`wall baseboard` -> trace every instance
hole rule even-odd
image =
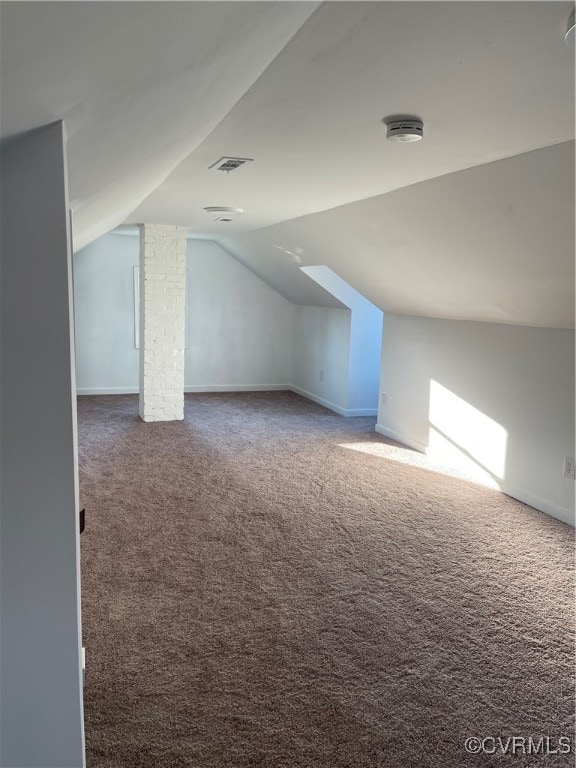
[[[295,385],[290,385],[289,389],[293,392],[335,412],[344,417],[377,416],[377,409],[345,409],[338,405],[316,395]]]
[[[345,409],[298,387],[286,384],[255,384],[251,385],[189,385],[184,387],[184,393],[235,392],[284,391],[292,391],[325,407],[345,417],[377,416],[377,409]],[[98,388],[77,388],[77,396],[139,394],[139,389],[131,387],[102,387]]]
[[[346,416],[346,410],[340,406],[316,395],[295,385],[290,385],[289,389],[293,392],[322,406],[327,408],[343,416]]]
[[[111,395],[134,394],[139,394],[139,387],[103,387],[99,388],[77,388],[77,396],[92,395]]]
[[[345,412],[346,417],[377,417],[378,413],[378,408],[367,408],[365,409],[347,409]]]
[[[257,385],[202,385],[184,386],[184,393],[229,392],[248,392],[271,391],[290,391],[290,385],[286,384],[271,384]]]
[[[427,454],[428,448],[427,446],[409,438],[382,425],[377,423],[375,427],[376,432],[395,441],[413,449],[421,453]]]
[[[576,527],[576,512],[562,507],[539,496],[531,492],[503,482],[499,483],[501,492],[556,519],[573,527]]]
[[[531,492],[502,481],[498,483],[498,488],[493,488],[509,496],[573,527],[576,527],[576,515],[575,511],[560,506]],[[429,447],[390,429],[380,424],[376,424],[375,431],[380,434],[406,446],[427,455]]]
[[[237,391],[241,392],[262,391],[290,391],[290,385],[268,384],[270,385],[216,385],[184,386],[184,393],[201,392],[232,392]],[[109,395],[132,394],[139,394],[139,387],[102,387],[100,388],[77,388],[77,395]]]

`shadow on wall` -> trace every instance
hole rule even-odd
[[[381,353],[383,313],[367,299],[332,270],[323,264],[314,266],[300,267],[301,271],[327,291],[351,311],[348,356],[347,387],[347,399],[345,408],[351,412],[371,409],[375,412],[378,406],[378,388],[380,372],[380,357]]]

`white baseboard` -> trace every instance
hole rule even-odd
[[[375,427],[376,432],[395,441],[422,453],[426,454],[428,450],[427,446],[416,441],[377,423]]]
[[[347,415],[345,409],[306,390],[294,385],[290,385],[290,390],[295,393],[329,409],[343,416]]]
[[[503,481],[498,481],[498,488],[495,489],[538,510],[547,514],[573,527],[576,527],[576,516],[575,511],[562,507],[539,496],[531,492],[507,483]],[[376,432],[397,442],[407,446],[427,455],[429,447],[377,423],[375,429]]]
[[[295,393],[304,397],[337,413],[342,416],[347,417],[373,416],[377,416],[377,409],[346,409],[314,394],[295,385],[292,385],[288,388]]]
[[[90,395],[110,395],[133,394],[139,394],[139,387],[103,387],[101,388],[77,388],[77,396]]]
[[[378,414],[378,410],[376,407],[371,409],[348,409],[344,412],[346,417],[376,417]]]
[[[503,482],[499,483],[501,492],[553,517],[573,527],[576,527],[576,515],[575,511],[564,508],[537,495],[512,485]]]
[[[290,391],[290,385],[274,384],[269,384],[259,385],[255,384],[253,385],[207,385],[185,386],[183,392],[188,393],[225,392],[247,392],[270,391]]]
[[[184,393],[199,392],[233,392],[237,391],[241,392],[262,391],[290,391],[290,385],[268,384],[270,385],[218,385],[184,386]],[[132,394],[139,394],[139,387],[102,387],[100,388],[77,388],[77,395],[109,395]]]

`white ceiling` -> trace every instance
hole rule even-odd
[[[73,216],[75,247],[80,247],[121,223],[212,131],[317,7],[317,3],[285,2],[1,2],[1,101],[0,124],[3,137],[63,118],[68,136],[69,193]]]
[[[119,224],[150,221],[188,226],[194,236],[218,239],[228,250],[295,303],[332,303],[297,267],[321,262],[331,267],[385,311],[562,327],[573,325],[573,224],[574,55],[564,44],[563,34],[573,3],[545,2],[216,2],[2,3],[1,122],[3,137],[63,118],[69,135],[70,188],[75,246],[80,247]],[[386,142],[383,118],[396,114],[416,114],[425,121],[426,139],[412,146]],[[217,225],[201,210],[208,205],[240,206],[247,211],[238,221]],[[255,158],[253,163],[228,175],[207,168],[224,154]]]
[[[558,145],[447,175],[376,197],[221,240],[223,247],[294,303],[328,304],[319,293],[308,301],[309,280],[297,267],[324,263],[375,304],[395,313],[551,327],[574,327],[574,141]]]
[[[499,2],[345,2],[323,4],[203,143],[128,218],[135,222],[158,218],[169,223],[184,224],[200,236],[218,236],[224,227],[234,232],[247,231],[393,190],[447,173],[574,138],[573,58],[562,37],[571,4]],[[385,141],[384,117],[400,113],[416,114],[425,121],[426,140],[411,146]],[[202,209],[210,205],[242,206],[246,215],[228,225],[214,224]],[[228,153],[256,161],[228,175],[207,168]]]

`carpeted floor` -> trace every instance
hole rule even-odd
[[[462,766],[573,766],[573,756],[483,755],[468,756],[463,745],[467,737],[550,736],[573,735],[573,541],[571,528],[492,490],[428,470],[422,458],[375,435],[371,418],[345,419],[291,393],[187,394],[185,422],[145,424],[138,419],[137,396],[79,398],[81,504],[87,508],[86,530],[82,537],[83,617],[87,664],[85,706],[88,768],[458,768]],[[372,445],[389,448],[392,459],[364,452]]]

